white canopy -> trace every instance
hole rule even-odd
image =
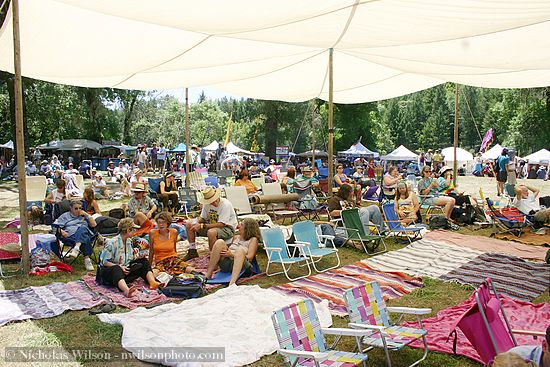
[[[527,160],[529,164],[538,164],[542,162],[546,163],[550,162],[550,152],[546,149],[542,149],[538,151],[527,156],[522,159]]]
[[[457,147],[457,162],[469,162],[473,161],[473,155],[469,152],[461,148]],[[444,157],[444,161],[447,162],[453,162],[454,160],[454,149],[453,147],[450,147],[442,149],[441,153]]]
[[[377,152],[372,151],[367,148],[362,144],[359,142],[357,143],[352,145],[349,149],[345,151],[339,152],[341,154],[355,156],[365,156],[370,155],[375,157],[375,158],[379,156],[379,153]]]
[[[242,153],[243,154],[252,155],[257,154],[252,152],[241,148],[235,145],[234,143],[230,142],[229,142],[226,147],[225,150],[226,148],[227,153],[232,154]]]
[[[416,160],[418,159],[418,155],[411,151],[409,149],[402,145],[401,145],[389,154],[384,156],[380,156],[381,160],[392,161],[403,161]]]
[[[216,151],[219,147],[220,144],[215,140],[213,142],[203,148],[206,151]]]
[[[495,144],[492,148],[488,150],[484,153],[482,155],[482,159],[485,160],[493,160],[495,159],[501,154],[504,147],[503,147],[499,144]]]
[[[370,1],[348,0],[279,0],[275,1],[237,0],[228,1],[210,0],[195,1],[173,0],[25,0],[20,2],[22,72],[24,76],[59,83],[90,87],[110,87],[130,89],[167,89],[183,87],[210,86],[231,93],[253,98],[289,101],[302,101],[316,98],[328,99],[328,75],[329,49],[334,53],[334,102],[353,103],[386,99],[428,88],[447,81],[476,86],[501,88],[516,87],[538,87],[550,85],[550,2],[543,0],[386,0]],[[12,17],[10,9],[0,33],[0,69],[13,73]]]
[[[13,151],[14,147],[14,144],[12,140],[10,140],[4,144],[0,144],[0,148],[7,149],[12,149]]]

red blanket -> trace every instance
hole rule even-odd
[[[454,337],[447,338],[451,332],[451,327],[454,326],[459,317],[476,301],[472,294],[469,299],[456,306],[447,308],[438,312],[436,316],[427,319],[423,321],[423,326],[428,332],[427,336],[428,346],[430,350],[449,354],[453,354],[453,341]],[[545,303],[537,304],[512,299],[504,295],[500,295],[504,309],[511,325],[512,329],[519,329],[541,331],[545,331],[548,326],[550,311],[550,304]],[[457,354],[465,356],[481,363],[481,360],[476,351],[466,338],[462,332],[457,328],[457,346],[456,350]],[[518,345],[537,345],[542,343],[542,339],[534,340],[532,336],[515,335]],[[416,322],[403,323],[405,326],[414,327],[419,327]],[[422,348],[424,344],[416,342],[410,345],[414,347]]]

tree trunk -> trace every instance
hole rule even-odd
[[[546,87],[545,89],[546,103],[546,110],[549,114],[550,112],[550,87]]]
[[[84,88],[84,93],[85,99],[88,109],[88,116],[92,125],[96,127],[94,136],[90,139],[98,142],[102,142],[103,138],[103,133],[100,118],[100,108],[102,104],[99,98],[99,90],[92,88]]]
[[[270,101],[263,101],[265,108],[265,114],[266,118],[265,123],[265,137],[266,147],[265,154],[272,159],[276,158],[277,135],[278,127],[278,119],[279,115],[276,102]]]
[[[124,122],[123,128],[124,126],[123,135],[123,143],[128,144],[130,144],[130,125],[134,107],[137,100],[139,94],[137,93],[132,97],[129,108],[128,107],[125,111]]]

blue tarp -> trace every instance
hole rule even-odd
[[[183,143],[181,143],[176,146],[176,147],[169,151],[172,153],[185,153],[186,151],[186,145]]]

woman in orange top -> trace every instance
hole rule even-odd
[[[257,192],[257,189],[253,183],[250,179],[249,173],[247,169],[242,169],[239,174],[238,179],[235,183],[235,186],[245,186],[248,195],[249,194],[253,194]]]
[[[160,272],[165,272],[171,275],[176,275],[184,273],[190,273],[196,271],[193,267],[188,265],[176,252],[176,244],[179,239],[177,229],[168,227],[172,221],[171,215],[167,212],[163,211],[156,216],[156,220],[158,229],[151,230],[149,237],[150,241],[149,256],[149,261],[156,277]]]

